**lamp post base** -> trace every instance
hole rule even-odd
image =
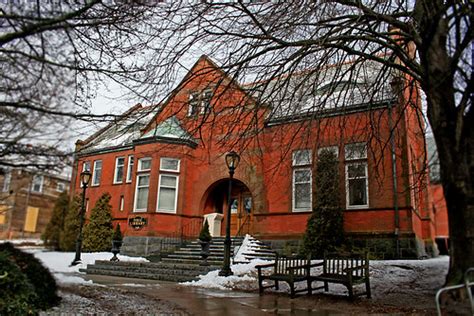
[[[82,263],[83,262],[79,259],[75,259],[70,265],[71,266],[75,266]]]
[[[218,275],[221,276],[227,277],[228,276],[233,275],[233,273],[231,269],[229,268],[227,269],[223,268],[223,269],[219,271]]]

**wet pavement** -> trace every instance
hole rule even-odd
[[[251,292],[244,292],[224,290],[206,289],[180,285],[175,283],[159,281],[115,277],[94,275],[87,275],[87,279],[91,279],[94,283],[123,288],[125,288],[130,291],[139,292],[151,297],[172,302],[192,314],[197,315],[223,316],[227,315],[232,316],[250,315],[254,316],[263,315],[310,315],[320,316],[333,315],[341,315],[338,311],[327,309],[320,309],[316,310],[304,307],[305,304],[301,304],[301,300],[306,298],[290,299],[288,295],[276,294],[269,293],[261,296],[257,293]]]

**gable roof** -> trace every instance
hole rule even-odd
[[[88,138],[82,145],[84,145],[77,151],[81,154],[85,154],[108,149],[121,148],[132,145],[132,141],[140,137],[142,129],[149,121],[152,116],[154,116],[154,106],[144,107],[139,105],[133,107],[127,111],[116,121],[112,122]]]

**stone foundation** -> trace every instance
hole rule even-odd
[[[400,256],[397,256],[397,241],[393,234],[348,234],[346,238],[353,248],[368,251],[372,259],[382,259],[386,260],[393,259],[416,259],[428,257],[433,257],[439,254],[436,244],[429,241],[424,241],[418,238],[414,235],[405,235],[399,236],[398,240]],[[283,255],[288,255],[297,254],[302,245],[302,240],[290,240],[262,240],[266,243],[270,245],[274,250]]]

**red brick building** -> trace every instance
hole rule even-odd
[[[249,233],[282,248],[301,240],[314,200],[315,165],[319,149],[327,147],[338,156],[341,204],[344,208],[344,229],[356,246],[365,247],[382,258],[413,257],[437,253],[434,242],[435,224],[427,174],[423,126],[419,123],[420,101],[417,87],[406,78],[380,82],[370,94],[367,89],[380,81],[370,69],[376,66],[369,63],[365,72],[359,72],[363,78],[354,81],[340,80],[336,88],[332,80],[329,96],[323,79],[309,94],[282,101],[286,96],[276,89],[263,105],[259,100],[257,84],[240,85],[230,78],[209,59],[203,55],[162,105],[154,107],[134,106],[121,119],[96,133],[84,141],[77,141],[77,156],[73,176],[73,191],[80,192],[78,174],[86,168],[92,171],[92,183],[85,196],[91,206],[104,191],[111,193],[114,221],[121,224],[126,236],[124,248],[130,253],[148,254],[159,250],[159,239],[181,232],[194,234],[187,229],[202,221],[204,215],[225,213],[228,172],[224,159],[225,153],[234,150],[240,154],[241,162],[236,170],[232,198],[232,234]],[[329,66],[324,76],[334,78],[336,71],[349,65]],[[315,103],[325,105],[314,112]],[[280,103],[277,108],[271,100]],[[220,234],[217,227],[214,235]]]

